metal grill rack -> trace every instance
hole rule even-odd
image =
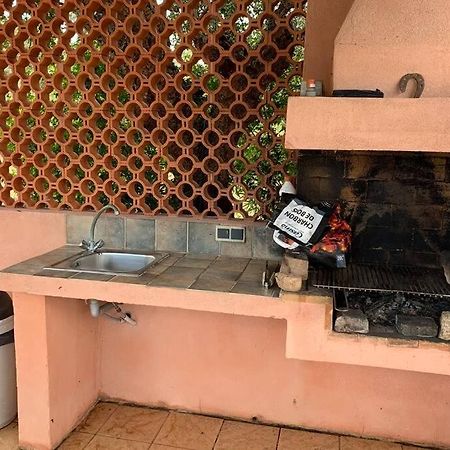
[[[350,264],[346,269],[328,269],[324,268],[312,269],[311,274],[311,285],[318,288],[356,290],[383,292],[395,292],[408,294],[423,295],[441,297],[450,297],[450,286],[446,280],[442,269],[436,269],[417,267],[390,267],[367,265]]]

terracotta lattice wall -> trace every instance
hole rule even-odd
[[[267,216],[276,189],[286,177],[295,175],[296,163],[283,146],[287,97],[299,93],[303,63],[303,46],[306,0],[25,0],[6,0],[0,8],[0,202],[3,207],[26,207],[90,211],[111,201],[124,212],[133,213],[242,218]]]

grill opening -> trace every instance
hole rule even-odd
[[[366,334],[374,336],[405,339],[426,340],[450,344],[449,328],[450,324],[450,297],[431,296],[407,293],[351,290],[342,290],[334,289],[334,312],[333,316],[334,332]]]
[[[358,264],[351,263],[347,267],[342,269],[316,268],[312,270],[311,279],[311,285],[318,288],[335,289],[339,289],[393,293],[413,294],[431,297],[446,297],[450,298],[450,286],[447,282],[444,273],[442,269],[438,269],[417,267],[395,266],[382,266]]]

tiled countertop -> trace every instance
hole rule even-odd
[[[77,273],[66,271],[43,270],[43,268],[81,252],[80,248],[76,246],[66,246],[4,269],[3,272],[7,273],[55,278],[100,281],[111,283],[122,283],[160,287],[166,287],[182,289],[236,293],[272,297],[279,297],[280,290],[276,287],[267,289],[262,286],[262,276],[267,260],[196,254],[170,253],[169,256],[156,265],[151,267],[142,275],[138,277],[114,276],[105,274]],[[271,270],[275,269],[278,261],[270,261],[269,266]]]
[[[0,285],[2,290],[12,293],[14,300],[30,296],[37,299],[56,297],[64,299],[96,300],[134,305],[156,307],[286,320],[289,335],[293,327],[289,324],[298,322],[304,308],[309,309],[311,305],[321,304],[330,305],[332,300],[327,291],[312,288],[293,294],[285,293],[277,288],[265,289],[261,284],[262,276],[266,263],[265,259],[240,258],[187,253],[173,253],[139,277],[131,277],[103,275],[46,270],[44,268],[68,258],[80,252],[80,247],[65,246],[35,258],[23,262],[0,271]],[[270,269],[275,269],[279,262],[271,260],[269,264]]]

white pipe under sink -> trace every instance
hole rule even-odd
[[[85,302],[88,304],[91,316],[95,318],[99,317],[103,314],[108,318],[112,320],[116,321],[120,323],[127,323],[134,326],[138,323],[132,318],[130,313],[123,312],[119,305],[113,302],[101,302],[95,299],[89,299]],[[118,314],[118,316],[113,316],[107,313],[107,311],[112,308],[114,308]]]

